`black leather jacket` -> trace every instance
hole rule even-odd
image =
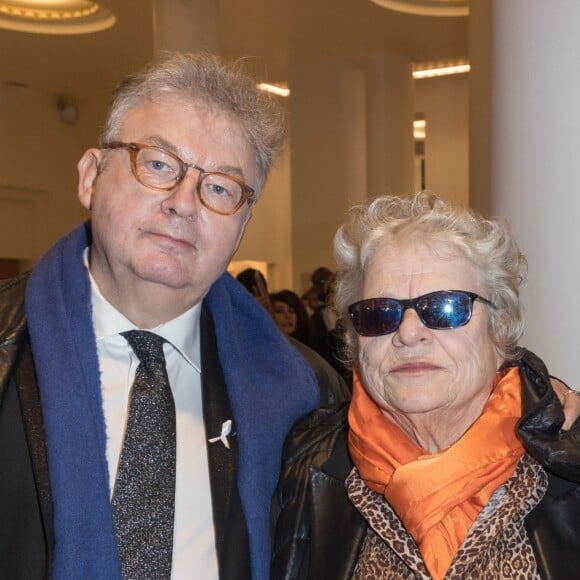
[[[24,307],[24,292],[28,275],[22,276],[0,284],[0,577],[12,580],[39,580],[50,576],[54,541],[52,501],[42,413],[33,358],[29,342]],[[342,379],[321,357],[297,341],[292,341],[313,369],[320,389],[320,401],[322,405],[338,405],[348,400],[350,393]],[[238,579],[244,577],[238,568],[229,577]],[[242,550],[237,543],[232,550]]]
[[[367,529],[366,522],[349,501],[344,486],[344,480],[353,467],[347,451],[347,405],[338,410],[318,410],[298,422],[286,444],[282,474],[273,505],[273,530],[274,540],[271,579],[276,580],[337,580],[351,578]],[[529,454],[538,460],[548,472],[549,482],[547,493],[538,506],[526,518],[525,523],[542,578],[557,580],[579,578],[580,572],[580,421],[568,432],[559,431],[564,419],[560,403],[551,387],[547,371],[541,360],[528,351],[522,351],[523,356],[519,363],[523,389],[523,416],[518,425],[518,432]]]

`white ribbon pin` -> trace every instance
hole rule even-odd
[[[231,434],[232,426],[232,420],[227,420],[222,424],[221,433],[218,437],[215,437],[208,440],[210,443],[214,443],[221,440],[221,441],[227,449],[230,449],[230,445],[227,437]]]

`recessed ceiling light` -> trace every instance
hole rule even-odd
[[[469,12],[469,0],[370,0],[374,3],[382,7],[403,13],[427,16],[455,17],[462,16],[468,16]]]
[[[260,90],[274,94],[278,96],[288,97],[290,95],[290,91],[288,83],[259,83],[255,86]]]
[[[419,79],[450,75],[466,73],[470,71],[470,65],[464,62],[463,63],[443,65],[427,65],[415,66],[412,74],[414,79]]]

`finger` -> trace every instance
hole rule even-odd
[[[550,377],[553,388],[563,407],[563,411],[565,416],[565,420],[561,428],[567,432],[576,421],[580,415],[580,394],[576,391],[568,387],[565,383],[554,377]]]
[[[568,431],[576,421],[580,415],[580,393],[574,390],[569,390],[564,396],[563,410],[565,416],[565,420],[562,426],[562,430]]]

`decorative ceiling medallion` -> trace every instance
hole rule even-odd
[[[97,3],[89,0],[0,0],[0,28],[19,31],[46,34],[79,34],[95,32],[107,29],[114,25],[116,18],[111,12]]]
[[[469,0],[370,0],[374,3],[382,7],[403,13],[427,16],[456,17],[459,16],[468,16],[469,12]]]

